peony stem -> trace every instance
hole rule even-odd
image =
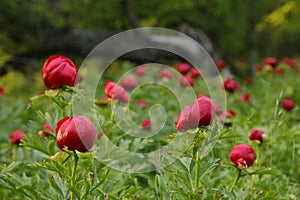
[[[76,153],[75,153],[74,157],[75,161],[75,163],[73,167],[71,181],[71,187],[70,200],[73,200],[73,194],[72,189],[74,188],[76,177],[75,179],[76,175],[76,171],[78,163],[79,158],[78,157]]]
[[[233,182],[231,187],[230,188],[230,192],[232,192],[234,187],[237,183],[240,177],[241,171],[242,170],[237,168],[238,170],[235,178]]]
[[[200,175],[199,177],[200,172],[200,168],[199,157],[199,152],[198,149],[196,153],[195,168],[195,190],[197,190],[199,186],[200,180]]]

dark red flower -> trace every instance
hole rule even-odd
[[[5,91],[3,86],[0,86],[0,97],[2,97],[4,95]]]
[[[264,132],[260,130],[256,129],[254,129],[250,131],[249,138],[251,141],[256,140],[260,141],[261,144],[263,142],[263,138]]]
[[[160,79],[165,78],[169,79],[170,81],[173,77],[173,76],[171,72],[169,71],[171,70],[165,69],[164,69],[160,71],[159,76]]]
[[[283,68],[274,68],[272,71],[273,74],[283,74],[285,71],[285,69]]]
[[[115,82],[111,81],[107,81],[104,86],[104,90],[106,95],[108,98],[112,98],[112,93],[116,85],[117,87],[117,85]]]
[[[210,125],[216,113],[215,106],[215,105],[211,99],[206,96],[202,96],[197,98],[196,102],[192,105],[191,110],[191,114],[192,118],[194,118],[198,120],[198,126],[206,126]]]
[[[189,87],[193,87],[194,86],[194,82],[193,78],[185,76],[182,76],[180,80],[180,85],[184,88]]]
[[[185,62],[181,62],[183,63],[180,63],[175,66],[178,72],[182,74],[182,75],[186,75],[189,71],[191,67],[189,63]]]
[[[55,89],[60,88],[64,86],[74,86],[77,75],[77,69],[75,65],[71,60],[66,57],[62,56],[58,56],[54,55],[55,56],[50,56],[46,61],[43,66],[42,73],[43,80],[46,87],[50,89]]]
[[[123,103],[128,103],[129,99],[128,95],[126,91],[123,87],[119,86],[117,86],[113,88],[112,93],[112,99],[116,100]]]
[[[263,70],[262,66],[259,65],[255,67],[255,72],[257,73],[261,73]]]
[[[234,116],[235,118],[236,113],[232,110],[228,109],[230,110],[227,110],[220,115],[220,121],[222,124],[230,126],[232,124],[231,120]]]
[[[202,70],[194,68],[192,68],[191,71],[191,78],[197,78],[198,76],[202,76],[203,74]]]
[[[218,116],[222,114],[223,110],[222,106],[220,104],[216,103],[214,103],[215,107],[216,115],[218,115]]]
[[[147,106],[147,102],[146,101],[141,99],[142,100],[137,100],[137,102],[136,102],[138,106],[142,106],[143,107]]]
[[[281,104],[282,109],[287,110],[285,111],[289,111],[293,110],[294,106],[295,107],[294,101],[293,100],[289,98],[285,98],[282,102],[282,106]]]
[[[253,81],[252,78],[253,77],[247,77],[244,81],[246,85],[251,85]]]
[[[121,81],[121,86],[127,90],[130,91],[136,88],[137,86],[137,82],[135,78],[131,76],[126,76],[128,77],[124,77]]]
[[[136,67],[135,70],[134,69],[136,75],[139,76],[144,76],[146,73],[146,71],[144,66],[138,66],[140,67]]]
[[[225,78],[223,82],[223,88],[227,91],[233,93],[237,90],[238,90],[240,86],[239,87],[239,83],[238,83],[232,79],[228,78]]]
[[[198,119],[193,117],[191,114],[191,107],[193,106],[188,105],[182,110],[178,116],[178,119],[176,123],[176,128],[180,131],[188,131],[186,130],[194,128],[198,127],[199,121],[198,123]]]
[[[240,144],[232,148],[229,155],[231,161],[240,169],[244,169],[253,165],[255,159],[255,155],[254,151],[249,145],[245,144]]]
[[[278,60],[276,58],[272,57],[267,57],[264,62],[266,66],[267,65],[268,65],[274,68],[278,65]]]
[[[56,134],[56,141],[59,148],[63,150],[66,146],[69,150],[75,151],[76,150],[82,152],[86,152],[93,146],[95,138],[96,138],[96,129],[94,125],[88,118],[83,116],[79,116],[73,117],[68,116],[61,120],[57,123]]]
[[[225,68],[226,66],[226,62],[223,60],[219,60],[219,62],[218,60],[216,64],[218,68],[220,70],[221,70]]]
[[[150,131],[151,129],[151,122],[148,118],[148,120],[144,120],[142,123],[142,126],[143,130]]]
[[[240,97],[239,102],[249,103],[251,98],[250,94],[244,94]]]
[[[292,68],[296,68],[297,66],[297,62],[295,60],[288,57],[284,57],[283,59],[283,63],[284,63]]]
[[[22,139],[26,137],[25,136],[24,132],[20,130],[15,130],[17,131],[12,132],[9,137],[10,140],[12,144],[20,145],[18,144],[20,144]]]
[[[44,130],[40,130],[39,133],[41,135],[47,137],[52,135],[48,133],[45,131],[46,130],[47,130],[54,133],[54,131],[52,127],[47,123],[46,124],[45,123],[43,127],[44,129]]]
[[[101,107],[106,107],[108,105],[109,99],[106,97],[99,97],[98,100],[99,101],[95,104]]]

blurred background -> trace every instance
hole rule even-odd
[[[215,61],[222,59],[226,61],[231,72],[241,77],[245,77],[252,73],[254,66],[261,63],[267,55],[281,59],[285,56],[299,58],[300,46],[300,2],[296,0],[278,0],[274,1],[264,0],[257,1],[247,0],[174,0],[165,1],[157,0],[146,1],[136,0],[66,0],[62,1],[56,0],[12,0],[8,1],[0,1],[0,83],[5,89],[6,94],[16,95],[25,94],[31,95],[44,88],[41,78],[41,70],[43,63],[50,55],[61,54],[71,58],[78,67],[85,57],[97,44],[109,37],[122,31],[139,27],[161,27],[168,28],[182,32],[193,38],[205,47]],[[145,63],[155,59],[155,54],[148,56],[123,56],[119,62]],[[174,62],[181,58],[167,57]],[[161,58],[165,54],[160,54]]]

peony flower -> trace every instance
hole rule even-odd
[[[50,89],[55,89],[60,88],[64,86],[74,86],[77,75],[77,69],[75,65],[71,60],[66,57],[62,56],[58,56],[54,55],[55,56],[50,56],[46,61],[43,66],[42,73],[43,80],[46,87]]]
[[[12,132],[9,137],[10,140],[12,144],[20,145],[18,144],[20,144],[22,139],[26,137],[25,136],[24,132],[20,130],[15,130],[17,131]]]
[[[253,81],[252,78],[253,77],[247,77],[244,81],[246,85],[251,85]]]
[[[146,73],[145,67],[141,66],[137,67],[136,67],[134,71],[137,76],[144,76]]]
[[[142,123],[142,126],[143,130],[150,131],[151,127],[151,122],[148,118],[148,120],[144,120]]]
[[[106,107],[108,104],[109,99],[106,97],[99,97],[98,100],[99,101],[95,104],[101,107]]]
[[[170,80],[172,80],[173,76],[171,72],[169,71],[171,70],[165,69],[164,69],[160,71],[159,76],[160,79],[166,78]]]
[[[251,98],[250,94],[243,94],[238,101],[240,102],[249,103]]]
[[[294,110],[292,109],[296,106],[295,105],[293,100],[289,98],[285,98],[282,102],[281,106],[282,108],[283,109],[287,111],[289,111]]]
[[[118,86],[114,87],[114,88],[112,92],[112,99],[116,100],[123,103],[128,103],[129,99],[128,95],[126,91],[123,87],[119,86]]]
[[[253,165],[255,159],[255,155],[254,151],[249,145],[245,144],[240,144],[238,145],[233,147],[230,152],[229,156],[231,161],[240,169],[244,169]]]
[[[191,71],[191,78],[196,78],[203,75],[203,74],[202,70],[194,68],[192,68]]]
[[[276,58],[272,57],[267,57],[264,62],[265,65],[268,65],[274,68],[278,65],[278,60]]]
[[[219,117],[221,123],[225,125],[229,125],[228,126],[232,125],[231,119],[237,114],[232,110],[228,109],[230,110],[227,110],[220,115],[220,119]]]
[[[296,68],[297,66],[297,62],[295,60],[288,57],[284,57],[283,59],[283,63],[291,67],[292,68]]]
[[[216,111],[215,109],[215,105],[210,98],[209,98],[205,96],[201,96],[197,98],[196,102],[192,105],[191,110],[191,116],[196,119],[198,120],[198,126],[207,126],[211,124],[212,120],[215,115]]]
[[[4,87],[2,86],[0,86],[0,97],[2,97],[4,95],[5,91]]]
[[[104,86],[104,89],[105,93],[108,98],[112,98],[112,92],[115,87],[117,84],[115,82],[111,81],[107,81]]]
[[[251,130],[249,136],[249,140],[254,141],[252,140],[256,140],[260,141],[261,144],[263,142],[263,138],[264,132],[260,130],[256,129],[252,129],[254,130]]]
[[[223,88],[227,91],[233,93],[237,90],[238,90],[240,86],[238,85],[240,84],[235,81],[229,78],[225,78],[223,82]]]
[[[263,70],[262,66],[258,65],[259,66],[256,66],[254,70],[255,70],[256,73],[261,73]]]
[[[135,78],[131,76],[126,76],[128,77],[124,77],[121,81],[121,86],[127,90],[130,91],[136,88],[137,86],[137,82]]]
[[[186,75],[189,71],[191,67],[189,63],[185,62],[181,62],[183,63],[180,63],[175,66],[178,72],[182,74],[182,75]]]
[[[79,116],[73,117],[68,116],[61,120],[57,123],[56,134],[56,141],[59,148],[63,150],[66,146],[69,150],[75,151],[76,150],[82,152],[86,152],[93,146],[96,136],[96,129],[94,125],[88,118],[83,116]]]
[[[191,107],[193,106],[188,105],[182,110],[178,116],[178,119],[176,123],[176,128],[180,131],[188,131],[186,130],[194,128],[198,127],[198,119],[193,117],[191,114]]]
[[[184,88],[189,87],[193,87],[194,85],[194,81],[191,77],[183,76],[182,76],[180,80],[180,85]]]
[[[46,130],[51,131],[49,132],[54,132],[53,128],[47,123],[46,124],[45,123],[43,127],[45,130],[40,130],[39,133],[41,135],[47,137],[52,135],[48,133],[45,131]]]
[[[137,100],[137,102],[136,102],[138,106],[144,107],[147,106],[147,102],[145,100],[139,99],[141,100]]]
[[[218,60],[216,64],[219,70],[223,70],[226,66],[226,62],[223,60],[219,60],[219,62]]]

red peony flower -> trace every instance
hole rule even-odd
[[[249,138],[251,141],[256,140],[260,141],[261,144],[263,142],[263,138],[264,132],[260,130],[256,129],[254,129],[250,131]]]
[[[175,66],[178,72],[182,74],[182,75],[186,75],[189,71],[191,67],[189,63],[185,62],[181,63],[180,63]]]
[[[143,130],[150,131],[151,129],[151,121],[149,120],[145,120],[142,122],[142,126]]]
[[[59,148],[63,150],[66,146],[69,150],[75,151],[76,150],[82,152],[86,152],[93,146],[95,138],[96,138],[96,129],[94,125],[88,118],[83,116],[79,116],[73,117],[68,116],[61,120],[57,123],[56,134],[56,141]]]
[[[246,85],[251,85],[253,81],[251,77],[247,77],[244,81]]]
[[[295,107],[294,101],[292,99],[286,98],[282,101],[282,106],[281,104],[282,109],[287,110],[285,111],[289,111],[293,110],[294,106]]]
[[[292,68],[296,68],[297,66],[297,62],[295,60],[288,57],[284,57],[283,59],[283,63],[291,67]]]
[[[60,88],[64,86],[74,86],[77,75],[77,69],[75,65],[71,60],[66,57],[62,56],[58,56],[54,55],[49,57],[44,64],[42,71],[42,75],[45,86],[50,89],[55,89]]]
[[[26,137],[25,136],[24,132],[20,130],[15,130],[17,131],[12,132],[9,137],[10,140],[12,144],[20,145],[18,144],[20,144],[22,139]]]
[[[0,97],[2,97],[3,96],[5,92],[4,87],[0,86]]]
[[[176,123],[176,128],[180,131],[188,131],[186,130],[194,128],[198,127],[198,119],[193,117],[191,114],[191,107],[193,106],[188,105],[182,110],[178,116],[178,119]]]
[[[259,66],[256,66],[254,70],[255,70],[256,73],[261,73],[263,70],[262,66],[258,65]]]
[[[249,145],[245,144],[239,144],[231,149],[229,156],[231,161],[240,169],[244,169],[253,165],[255,159],[255,155],[254,151]]]
[[[240,86],[238,85],[240,84],[235,81],[229,78],[225,78],[223,82],[223,88],[227,91],[233,93],[237,90],[238,90]]]
[[[134,70],[136,75],[139,76],[144,76],[146,73],[145,67],[141,66],[137,67],[136,66],[135,70]]]
[[[272,72],[274,74],[284,74],[285,70],[284,68],[274,68]]]
[[[189,87],[193,87],[194,85],[194,81],[191,77],[183,76],[182,76],[180,80],[180,85],[184,88]]]
[[[123,87],[119,86],[118,86],[114,87],[114,88],[112,92],[112,99],[116,100],[123,103],[128,103],[129,99],[128,95],[126,91]]]
[[[218,60],[216,64],[218,68],[220,70],[221,70],[225,68],[226,66],[226,62],[223,60],[219,60],[219,62]]]
[[[172,80],[173,76],[171,72],[169,71],[171,70],[165,69],[164,69],[160,71],[159,76],[160,79],[166,78],[170,80]]]
[[[144,100],[137,100],[137,102],[136,102],[138,106],[144,107],[147,106],[147,102]]]
[[[225,125],[229,125],[228,126],[232,125],[231,119],[234,117],[235,117],[236,113],[234,111],[229,109],[230,110],[227,110],[220,115],[220,122]]]
[[[43,127],[45,130],[40,130],[39,133],[41,135],[47,137],[52,135],[48,133],[45,131],[46,130],[51,131],[49,132],[54,132],[53,128],[47,123],[46,124],[45,123]]]
[[[205,96],[202,96],[197,98],[196,102],[192,105],[191,110],[191,117],[197,119],[198,123],[198,126],[207,126],[211,124],[212,120],[215,115],[216,111],[215,109],[215,105],[211,99]]]
[[[191,78],[197,78],[198,76],[202,76],[203,74],[202,70],[194,68],[192,68],[191,71]]]
[[[126,76],[128,77],[124,77],[121,81],[121,86],[127,90],[130,91],[136,88],[137,86],[137,82],[135,78],[131,76]]]
[[[268,65],[274,68],[278,65],[278,60],[276,58],[272,57],[267,57],[264,62],[266,66],[267,65]]]
[[[106,97],[100,97],[99,96],[98,101],[96,104],[101,107],[106,107],[108,105],[109,99]]]
[[[107,81],[104,86],[104,89],[105,93],[108,98],[112,98],[112,94],[113,90],[117,84],[115,82],[111,81]]]
[[[239,102],[249,103],[251,98],[250,94],[244,94],[240,97]]]
[[[220,104],[216,103],[214,103],[215,107],[216,115],[218,115],[218,116],[222,114],[223,110],[222,106]]]

